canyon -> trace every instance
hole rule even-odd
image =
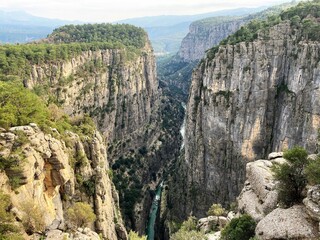
[[[24,238],[35,237],[85,239],[107,239],[130,239],[133,230],[143,236],[148,225],[148,239],[174,239],[181,223],[192,217],[199,219],[198,227],[192,231],[202,234],[202,227],[209,236],[211,230],[223,233],[234,217],[249,214],[257,225],[255,233],[257,239],[316,239],[319,235],[317,228],[319,220],[318,186],[309,185],[305,190],[303,202],[281,209],[277,197],[277,184],[272,175],[273,165],[286,163],[282,152],[300,145],[310,154],[317,153],[320,122],[319,85],[320,81],[319,6],[318,0],[299,4],[293,3],[252,15],[201,20],[193,23],[177,54],[169,59],[158,59],[158,70],[154,53],[146,32],[140,28],[127,25],[95,24],[62,27],[55,30],[47,38],[32,44],[0,47],[1,84],[14,83],[23,85],[29,92],[38,96],[50,112],[45,122],[29,122],[20,126],[9,122],[9,127],[3,123],[9,119],[8,108],[0,109],[0,158],[4,165],[0,165],[1,194],[7,194],[11,200],[10,212],[20,227],[28,213],[23,201],[42,211],[43,230],[21,230]],[[70,229],[68,210],[79,202],[89,204],[97,218],[85,228]],[[226,209],[237,208],[224,215],[205,218],[212,204],[219,204]],[[270,222],[281,221],[283,215],[283,231],[273,231]],[[295,231],[290,217],[300,219],[297,227],[302,233]],[[11,63],[20,62],[20,66]],[[287,230],[288,236],[282,234]]]

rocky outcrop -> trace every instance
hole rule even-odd
[[[205,55],[205,51],[217,45],[225,38],[239,29],[246,22],[245,18],[237,17],[239,18],[231,17],[216,17],[214,18],[206,19],[195,22],[192,23],[189,28],[189,32],[185,38],[183,39],[179,50],[178,55],[183,61],[188,62],[202,59]]]
[[[182,62],[187,62],[198,61],[205,57],[206,51],[211,48],[218,45],[221,41],[237,31],[244,25],[248,23],[253,20],[267,19],[269,16],[279,14],[284,10],[295,5],[295,1],[290,3],[286,3],[267,8],[267,9],[257,13],[235,17],[233,16],[223,16],[208,18],[196,21],[191,24],[189,28],[189,32],[185,38],[182,41],[178,54]]]
[[[304,204],[306,208],[307,212],[312,218],[314,220],[320,222],[320,186],[318,185],[314,186],[313,186],[308,189],[307,196],[303,201]]]
[[[288,209],[276,209],[269,214],[263,219],[259,222],[256,228],[256,235],[258,239],[265,240],[277,239],[300,240],[307,240],[318,239],[318,229],[316,225],[309,221],[309,215],[305,213],[305,208],[302,206],[294,206]]]
[[[77,229],[74,233],[66,233],[60,230],[51,230],[46,233],[45,239],[48,240],[62,240],[66,239],[79,240],[100,240],[100,239],[99,235],[95,232],[88,228],[83,229],[81,228]]]
[[[202,218],[198,220],[197,229],[206,234],[210,232],[223,229],[229,222],[230,220],[227,218],[223,216],[209,216],[205,218]]]
[[[187,186],[183,189],[189,194],[185,198],[186,204],[178,204],[179,212],[183,212],[187,215],[192,212],[197,216],[204,214],[212,203],[217,202],[227,204],[234,200],[243,186],[245,178],[245,166],[247,162],[266,157],[267,152],[278,151],[297,145],[305,147],[308,151],[312,152],[316,150],[317,136],[320,125],[319,78],[320,74],[319,55],[319,42],[302,41],[300,33],[293,30],[288,22],[283,22],[260,33],[257,40],[250,42],[241,42],[234,45],[220,46],[213,59],[206,58],[194,72],[187,108],[185,154],[178,171],[182,181]],[[177,199],[184,202],[182,194]]]
[[[247,164],[246,169],[246,180],[245,185],[239,196],[237,200],[238,204],[238,208],[241,213],[246,213],[251,215],[256,222],[260,221],[262,218],[276,208],[278,201],[278,195],[276,189],[276,183],[273,178],[271,170],[272,162],[267,160],[259,160]]]
[[[88,114],[94,121],[108,143],[108,149],[109,159],[112,164],[121,158],[135,159],[134,166],[140,171],[135,171],[135,176],[130,175],[136,182],[131,181],[128,185],[133,184],[146,187],[140,195],[147,196],[147,186],[151,181],[151,174],[157,176],[165,164],[154,155],[138,161],[136,155],[139,149],[146,151],[159,148],[159,137],[165,134],[161,131],[160,108],[160,93],[158,89],[158,81],[156,77],[156,65],[153,50],[146,36],[145,46],[140,49],[133,49],[124,47],[101,49],[83,51],[68,60],[53,61],[39,65],[32,65],[30,77],[24,80],[25,87],[32,88],[38,93],[49,92],[47,97],[59,104],[68,115],[75,117],[79,115]],[[136,223],[127,225],[144,231],[147,213],[145,213],[152,201],[148,198],[135,208],[135,217],[130,216],[130,219],[137,219]],[[120,192],[120,201],[124,202],[126,197]],[[105,228],[105,224],[99,228]],[[120,172],[122,176],[127,175]],[[134,205],[129,207],[133,209]]]
[[[246,180],[244,188],[237,199],[239,212],[243,214],[245,213],[251,215],[256,222],[258,223],[255,231],[257,239],[261,239],[265,240],[270,239],[318,239],[319,234],[319,230],[318,226],[320,218],[319,217],[319,186],[309,186],[307,197],[303,201],[304,205],[294,205],[293,207],[286,209],[279,208],[278,196],[276,188],[277,183],[274,179],[271,170],[273,164],[281,164],[286,163],[286,160],[282,158],[283,154],[282,152],[275,152],[268,155],[269,160],[258,160],[247,164],[246,169]],[[309,155],[309,159],[313,156]]]
[[[51,134],[43,133],[35,123],[28,126],[15,127],[7,131],[1,128],[0,135],[0,157],[5,165],[0,172],[0,189],[10,195],[13,206],[12,210],[17,219],[22,219],[24,214],[28,214],[33,208],[37,211],[41,211],[41,220],[50,234],[55,231],[62,239],[67,228],[65,217],[66,210],[74,203],[80,201],[89,203],[93,208],[97,218],[95,224],[92,228],[96,232],[101,233],[104,239],[118,239],[115,222],[122,224],[121,216],[114,187],[108,175],[109,169],[106,153],[106,147],[101,135],[96,131],[93,137],[85,136],[79,136],[71,132],[66,133],[64,137],[53,129]],[[73,239],[85,239],[80,237]],[[15,158],[15,162],[10,161]]]

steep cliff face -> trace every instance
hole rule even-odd
[[[188,62],[202,59],[205,55],[205,51],[213,46],[217,45],[222,40],[239,29],[242,25],[246,22],[244,18],[224,17],[216,17],[218,18],[204,20],[195,22],[191,24],[189,28],[189,32],[182,42],[179,50],[178,55],[182,60]]]
[[[199,64],[198,68],[194,71],[187,110],[185,149],[185,157],[182,161],[180,169],[185,173],[184,179],[187,186],[186,206],[183,210],[187,215],[192,212],[196,215],[202,215],[214,201],[227,204],[234,200],[243,184],[245,173],[245,163],[265,156],[268,152],[281,150],[296,145],[300,145],[312,152],[316,151],[316,142],[320,125],[319,100],[320,69],[319,58],[319,42],[303,40],[304,36],[287,21],[285,21],[260,32],[257,39],[252,42],[241,42],[234,45],[220,46],[213,59],[207,58]]]
[[[189,28],[189,32],[182,42],[179,51],[177,55],[179,56],[182,62],[187,62],[198,61],[205,57],[205,52],[212,47],[217,45],[224,39],[228,36],[234,33],[242,27],[245,24],[253,20],[261,19],[265,19],[271,16],[271,15],[278,14],[282,11],[290,7],[295,5],[297,3],[291,2],[267,8],[267,9],[257,13],[235,17],[227,16],[222,16],[204,19],[196,21],[191,24]]]
[[[156,118],[157,102],[159,96],[158,89],[158,83],[155,76],[155,63],[152,49],[148,41],[140,53],[136,54],[124,49],[112,49],[89,51],[85,51],[68,61],[61,61],[39,65],[33,65],[31,72],[30,77],[24,81],[26,86],[39,91],[44,90],[49,90],[56,101],[61,104],[66,113],[73,116],[80,114],[87,113],[94,118],[98,125],[99,129],[111,143],[114,140],[135,140],[133,146],[141,146],[143,139],[142,137],[147,125],[152,123],[152,118]]]
[[[0,156],[2,163],[15,159],[18,164],[0,172],[1,190],[10,195],[14,212],[17,220],[21,221],[21,217],[33,211],[40,212],[35,224],[44,223],[44,227],[48,230],[60,229],[64,231],[68,231],[68,223],[65,219],[67,210],[74,202],[88,202],[92,207],[96,215],[96,221],[92,229],[103,235],[104,239],[119,239],[127,234],[119,230],[124,229],[117,199],[117,193],[109,176],[109,167],[106,152],[106,147],[101,135],[96,131],[93,137],[79,135],[69,132],[63,137],[54,129],[51,134],[47,134],[42,131],[34,123],[27,126],[14,127],[8,131],[0,129]]]

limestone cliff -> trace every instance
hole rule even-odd
[[[263,29],[253,36],[251,41],[222,45],[216,49],[201,62],[193,74],[187,109],[185,151],[178,170],[180,177],[180,181],[185,183],[186,196],[179,197],[178,211],[183,212],[186,216],[193,212],[196,216],[203,215],[213,202],[218,202],[226,205],[235,199],[243,185],[245,176],[245,166],[247,162],[265,157],[267,153],[298,145],[305,147],[310,152],[316,151],[318,131],[320,124],[320,115],[319,88],[320,78],[319,49],[320,45],[318,41],[310,40],[310,35],[306,34],[307,28],[297,28],[286,19]],[[317,26],[319,21],[307,15],[306,10],[301,18],[307,18]],[[283,14],[284,19],[289,15]]]
[[[278,14],[285,9],[296,4],[297,3],[291,2],[271,7],[258,13],[234,17],[228,16],[223,16],[201,19],[190,24],[189,32],[185,37],[182,42],[178,53],[174,56],[158,60],[158,75],[160,80],[173,92],[177,95],[181,95],[182,101],[186,102],[188,97],[189,90],[191,83],[191,78],[192,72],[201,59],[205,57],[206,51],[219,44],[224,39],[231,34],[235,33],[238,30],[244,25],[252,20],[266,19],[273,14]]]
[[[28,126],[15,127],[8,130],[0,129],[0,157],[2,163],[14,158],[18,164],[13,167],[8,167],[0,172],[0,189],[10,195],[12,203],[12,210],[15,214],[18,221],[22,221],[22,217],[33,209],[42,213],[35,224],[43,221],[48,235],[57,230],[68,231],[68,225],[65,219],[67,209],[75,202],[87,202],[92,206],[97,217],[92,230],[102,234],[104,239],[122,239],[127,234],[123,230],[121,215],[119,209],[117,193],[109,176],[109,166],[106,153],[106,146],[98,131],[92,136],[80,136],[69,131],[64,137],[53,129],[51,134],[43,133],[35,123]],[[62,235],[58,238],[58,234],[54,234],[55,239],[64,239]]]
[[[152,120],[157,117],[155,113],[157,109],[158,94],[158,83],[155,76],[155,63],[152,48],[147,40],[144,48],[137,54],[125,49],[101,49],[84,51],[69,60],[46,63],[32,66],[30,76],[24,80],[24,84],[29,88],[33,88],[37,91],[49,91],[53,99],[60,104],[67,114],[72,115],[77,115],[87,113],[94,118],[98,125],[99,129],[110,142],[117,140],[132,140],[132,147],[141,146],[144,140],[143,136],[147,125],[152,125]]]
[[[242,17],[216,17],[214,18],[206,19],[195,22],[192,23],[189,28],[189,32],[185,38],[183,39],[179,50],[178,55],[182,60],[188,62],[202,59],[205,55],[205,51],[209,49],[213,46],[218,45],[220,41],[236,31],[246,22],[246,19]]]
[[[297,3],[291,2],[271,7],[258,13],[257,13],[235,17],[227,16],[222,16],[204,19],[196,21],[191,24],[189,28],[189,32],[185,38],[182,41],[178,54],[181,62],[187,62],[198,61],[202,59],[205,55],[206,51],[214,46],[218,45],[221,41],[231,34],[235,33],[240,27],[254,19],[265,19],[273,14],[279,14],[283,10],[295,5]]]

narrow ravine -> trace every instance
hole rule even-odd
[[[164,182],[162,181],[157,188],[156,191],[150,210],[147,226],[146,232],[147,238],[149,240],[154,240],[155,238],[155,226],[161,198],[162,188],[163,188]],[[185,133],[185,126],[186,120],[184,115],[184,118],[183,123],[179,126],[181,126],[179,131],[182,137],[182,142],[180,147],[181,151],[184,147]],[[183,107],[185,113],[186,107],[186,106],[185,102],[181,102],[181,106]]]
[[[147,229],[147,239],[150,240],[154,240],[155,232],[154,227],[155,229],[155,224],[160,202],[162,189],[163,185],[163,182],[161,182],[158,187],[151,207],[149,217]]]

